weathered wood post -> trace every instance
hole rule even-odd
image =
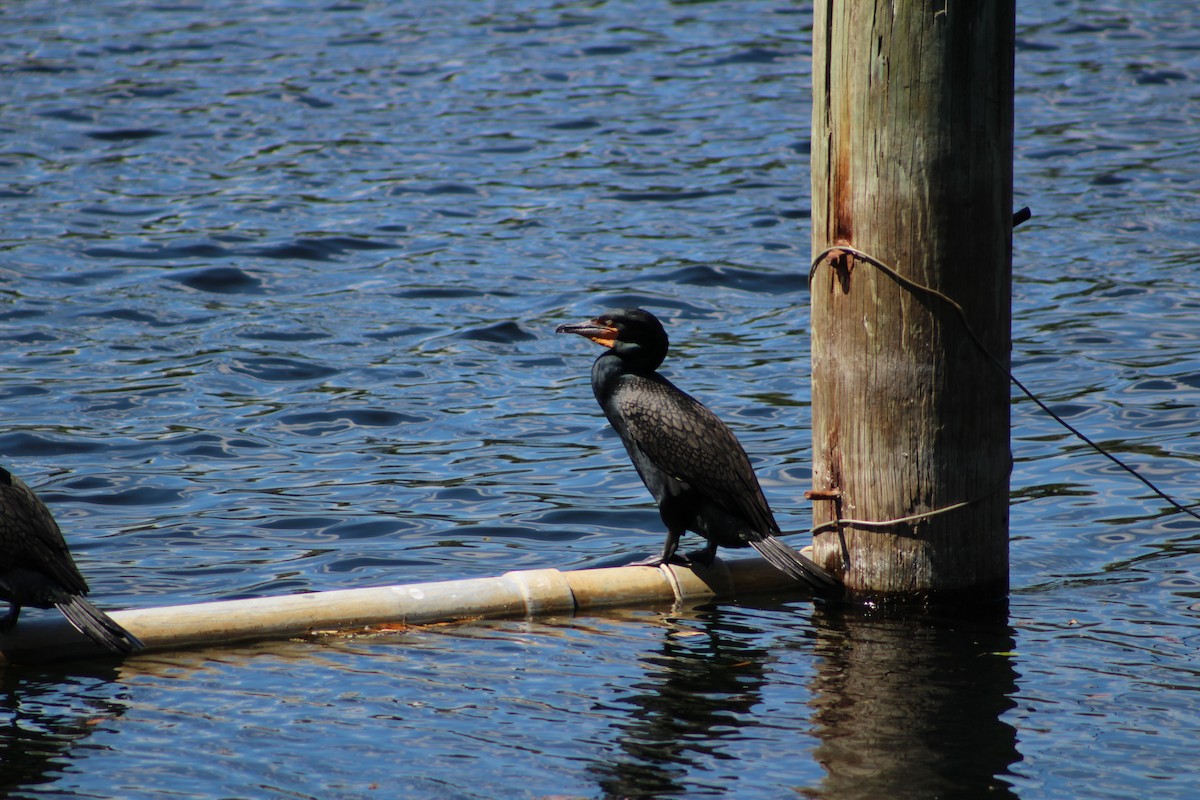
[[[850,245],[891,266],[899,275],[956,300],[987,349],[1006,366],[1009,360],[1012,208],[1014,1],[954,2],[947,0],[817,0],[813,31],[812,256],[836,245]],[[981,599],[1001,599],[1007,591],[1008,476],[1010,468],[1008,379],[974,344],[952,307],[937,297],[912,289],[861,258],[835,251],[816,267],[811,285],[814,525],[841,519],[879,521],[900,519],[966,502],[956,510],[882,527],[845,522],[815,536],[817,562],[846,568],[844,579],[850,591],[902,595],[964,591]]]

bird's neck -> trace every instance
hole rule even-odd
[[[621,356],[610,350],[599,356],[594,363],[592,371],[592,383],[597,395],[607,394],[619,379],[632,375],[636,375],[650,378],[657,377],[656,369],[658,364],[648,359],[632,358],[628,356]]]
[[[661,359],[655,359],[639,354],[618,354],[610,349],[598,357],[593,366],[593,374],[613,375],[632,374],[647,376],[654,374],[661,363]]]

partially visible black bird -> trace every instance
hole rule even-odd
[[[45,504],[19,479],[0,466],[0,598],[10,603],[9,613],[0,621],[0,633],[14,628],[23,605],[45,609],[57,607],[74,627],[97,644],[119,654],[128,654],[144,646],[142,642],[84,598],[90,589],[72,559],[60,529]]]
[[[592,365],[592,388],[605,415],[622,440],[637,471],[655,499],[668,532],[661,556],[641,563],[656,565],[677,560],[676,549],[684,530],[692,530],[709,540],[706,550],[692,556],[703,563],[711,563],[718,547],[753,547],[776,568],[814,588],[823,589],[837,584],[834,576],[775,537],[781,534],[748,457],[731,430],[709,409],[656,372],[668,352],[668,337],[657,317],[642,309],[609,310],[590,322],[559,325],[555,333],[575,333],[608,349]]]

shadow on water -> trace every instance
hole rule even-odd
[[[811,757],[826,774],[818,785],[804,786],[797,763],[794,778],[778,781],[802,796],[836,799],[959,797],[1017,797],[1004,777],[1020,758],[1015,729],[1001,718],[1012,707],[1017,677],[1013,664],[1014,637],[1004,611],[967,619],[841,607],[815,609],[801,636],[790,635],[791,647],[808,649],[815,658],[807,683],[812,718],[807,721],[774,718],[764,695],[779,690],[773,668],[780,656],[759,637],[748,637],[734,607],[713,607],[701,612],[704,628],[687,639],[668,631],[657,652],[645,654],[646,678],[626,700],[635,708],[619,726],[618,757],[589,767],[607,798],[646,798],[684,795],[694,789],[701,762],[735,756],[721,753],[722,743],[755,738],[754,726],[793,727],[793,737],[815,736]],[[789,754],[766,755],[780,774],[787,776]]]
[[[25,790],[53,781],[74,747],[93,733],[106,721],[122,716],[128,710],[124,702],[111,696],[108,690],[93,692],[94,687],[108,685],[118,677],[120,666],[95,666],[85,672],[74,671],[69,675],[49,669],[13,667],[0,668],[0,753],[0,795],[7,797],[14,791]],[[74,701],[68,704],[63,701],[64,692],[74,695]]]
[[[697,635],[681,638],[676,630],[667,632],[657,653],[647,653],[642,660],[647,665],[646,680],[631,685],[637,692],[625,700],[634,710],[621,725],[617,744],[622,754],[608,762],[596,763],[591,768],[606,798],[664,797],[685,793],[685,779],[694,772],[701,757],[719,757],[718,744],[721,738],[738,736],[745,721],[753,718],[752,709],[761,702],[762,691],[769,679],[767,673],[770,651],[737,634],[720,608],[714,607],[706,614],[702,611],[703,631],[692,631]]]

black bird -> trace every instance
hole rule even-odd
[[[0,633],[14,628],[23,605],[44,609],[57,607],[74,627],[97,644],[115,653],[128,654],[143,647],[142,642],[84,598],[90,589],[72,559],[61,531],[46,506],[23,482],[0,466],[0,598],[10,603],[9,613],[0,621]]]
[[[668,532],[661,557],[642,562],[651,566],[681,560],[675,555],[681,535],[688,529],[708,539],[708,548],[692,557],[710,565],[718,547],[753,547],[776,568],[816,589],[835,586],[834,576],[775,537],[781,534],[748,457],[731,430],[709,409],[656,372],[668,353],[668,337],[657,317],[642,309],[609,310],[590,322],[559,325],[555,333],[576,333],[608,349],[596,359],[591,374],[593,391],[610,424],[616,430],[643,481],[655,499]]]

